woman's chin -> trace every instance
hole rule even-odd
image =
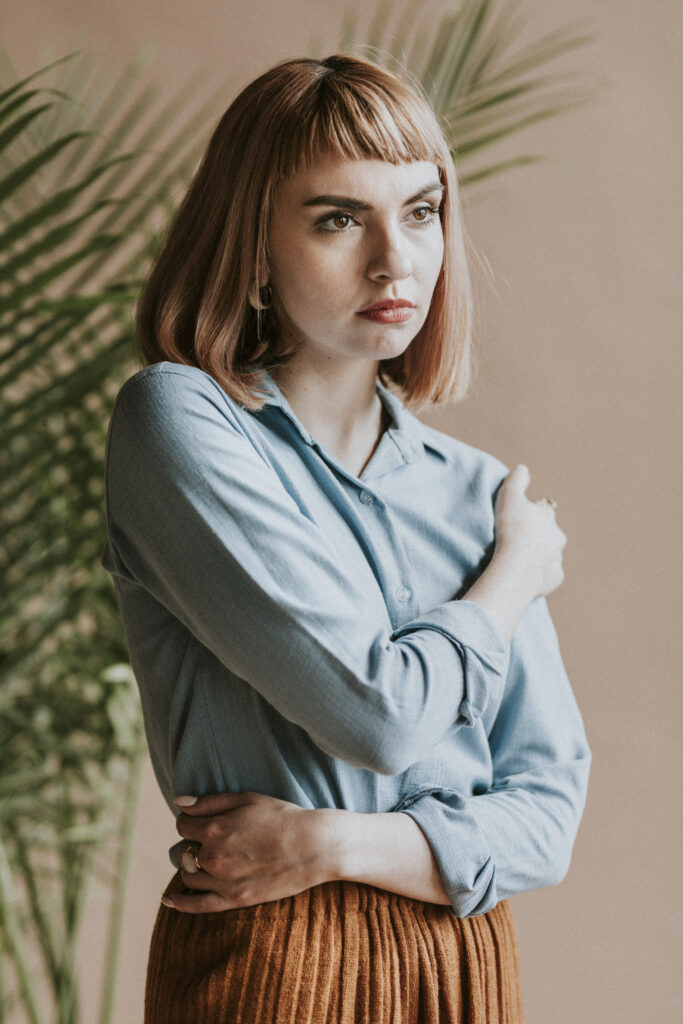
[[[407,349],[415,337],[411,335],[411,337],[401,339],[395,338],[387,339],[381,344],[375,346],[376,358],[383,360],[396,358],[402,355]]]

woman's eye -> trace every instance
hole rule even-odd
[[[428,223],[435,219],[439,212],[439,207],[428,204],[416,208],[412,211],[418,223]]]
[[[325,231],[337,232],[346,230],[353,221],[353,218],[348,213],[334,213],[322,219],[316,223],[316,227]]]
[[[331,233],[340,233],[345,232],[356,222],[353,216],[344,212],[335,212],[320,219],[314,226],[319,230]],[[415,221],[419,224],[427,224],[438,218],[439,205],[424,204],[410,211]]]

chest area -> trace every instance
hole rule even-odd
[[[491,551],[494,525],[492,498],[485,485],[463,469],[426,450],[422,457],[409,462],[399,461],[383,472],[376,472],[379,459],[387,460],[392,453],[378,450],[368,464],[369,473],[355,476],[325,451],[306,444],[298,449],[289,445],[274,453],[280,478],[305,515],[332,540],[345,571],[364,583],[385,607],[394,629],[436,606],[461,595],[480,573]]]

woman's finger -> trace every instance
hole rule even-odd
[[[519,464],[512,469],[505,480],[508,482],[508,487],[512,487],[520,493],[524,493],[528,488],[530,481],[530,473],[528,467],[524,464]]]
[[[206,835],[205,829],[213,819],[209,818],[194,818],[183,813],[176,818],[176,828],[180,836],[186,839],[195,841],[201,843]]]
[[[226,811],[210,817],[192,817],[183,813],[176,818],[176,829],[180,836],[200,844],[215,840],[222,841],[231,833],[235,819],[228,820],[231,811]]]
[[[181,869],[181,875],[184,885],[188,888],[194,890],[212,890],[216,887],[217,883],[216,879],[203,869],[195,872],[191,872]]]
[[[518,500],[523,499],[530,482],[530,473],[525,464],[519,464],[511,470],[501,483],[496,495],[495,502],[496,511],[500,514],[505,506],[511,503],[515,505]]]
[[[175,910],[185,913],[193,913],[198,914],[216,912],[235,908],[235,904],[233,904],[224,897],[214,892],[183,894],[175,893],[171,896],[163,897],[162,902],[164,906],[168,906]]]
[[[174,803],[183,809],[186,814],[193,816],[210,816],[220,814],[252,801],[253,793],[246,791],[240,791],[206,795],[201,797],[187,796],[180,795],[174,798]]]

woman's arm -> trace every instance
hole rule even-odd
[[[539,599],[528,608],[512,642],[510,664],[504,694],[488,735],[492,764],[492,784],[486,792],[474,795],[443,786],[411,793],[394,809],[411,815],[423,831],[438,862],[440,873],[456,915],[463,917],[484,913],[509,896],[561,882],[566,873],[586,800],[591,754],[582,719],[563,665],[554,627],[545,600]]]
[[[316,885],[340,879],[362,882],[422,900],[447,905],[450,901],[441,879],[438,864],[421,829],[408,815],[392,813],[363,814],[339,809],[303,809],[294,804],[257,793],[247,792],[204,796],[190,806],[182,796],[184,812],[178,819],[178,832],[192,843],[193,851],[179,850],[185,886],[196,891],[165,899],[165,904],[190,913],[214,912],[283,898]],[[196,869],[195,851],[202,870]]]
[[[410,794],[390,813],[361,814],[344,810],[308,810],[259,794],[226,794],[204,798],[177,820],[180,835],[200,845],[199,861],[212,874],[183,872],[187,888],[210,891],[174,896],[175,907],[188,912],[223,909],[281,898],[322,882],[339,878],[363,882],[429,902],[449,904],[458,917],[484,913],[508,896],[560,882],[565,875],[584,806],[591,756],[582,721],[560,658],[555,632],[544,600],[538,600],[527,611],[513,641],[511,663],[505,693],[489,736],[494,780],[490,790],[473,797],[439,785]],[[194,868],[193,860],[180,854],[184,868]],[[241,805],[244,816],[231,809]],[[251,827],[260,819],[260,831]]]
[[[162,363],[147,368],[126,382],[117,400],[108,435],[106,472],[108,541],[103,563],[126,591],[140,586],[188,630],[233,675],[250,686],[286,719],[304,729],[321,750],[354,766],[385,774],[399,774],[428,754],[453,726],[473,726],[488,705],[500,699],[509,654],[491,619],[476,602],[453,598],[394,629],[381,587],[372,572],[349,572],[331,536],[307,514],[297,495],[292,494],[249,432],[237,407],[206,374],[193,367]]]
[[[494,623],[505,644],[509,645],[524,613],[533,601],[554,591],[563,582],[562,556],[567,537],[556,523],[554,507],[544,499],[532,503],[525,495],[531,478],[526,465],[518,465],[507,476],[500,487],[495,504],[495,546],[491,562],[465,594],[464,599],[477,604],[485,610]]]
[[[308,810],[257,793],[211,795],[188,805],[189,797],[177,800],[187,811],[177,820],[180,834],[200,847],[201,872],[197,873],[192,855],[180,853],[188,888],[209,891],[174,897],[173,905],[189,913],[220,909],[277,899],[319,883],[336,879],[356,880],[428,902],[455,905],[453,889],[459,882],[444,886],[444,844],[457,862],[459,837],[463,856],[457,875],[467,874],[473,848],[483,848],[475,818],[463,814],[450,831],[445,819],[454,810],[430,794],[424,794],[410,813],[361,814],[344,810]],[[530,478],[525,467],[517,467],[502,484],[496,504],[496,545],[491,563],[466,596],[480,601],[504,635],[513,631],[531,596],[554,589],[562,580],[561,557],[566,538],[555,524],[551,508],[545,503],[531,503],[523,496]],[[439,833],[438,860],[423,829],[421,814],[429,817],[428,835]],[[514,830],[507,840],[515,846]]]

